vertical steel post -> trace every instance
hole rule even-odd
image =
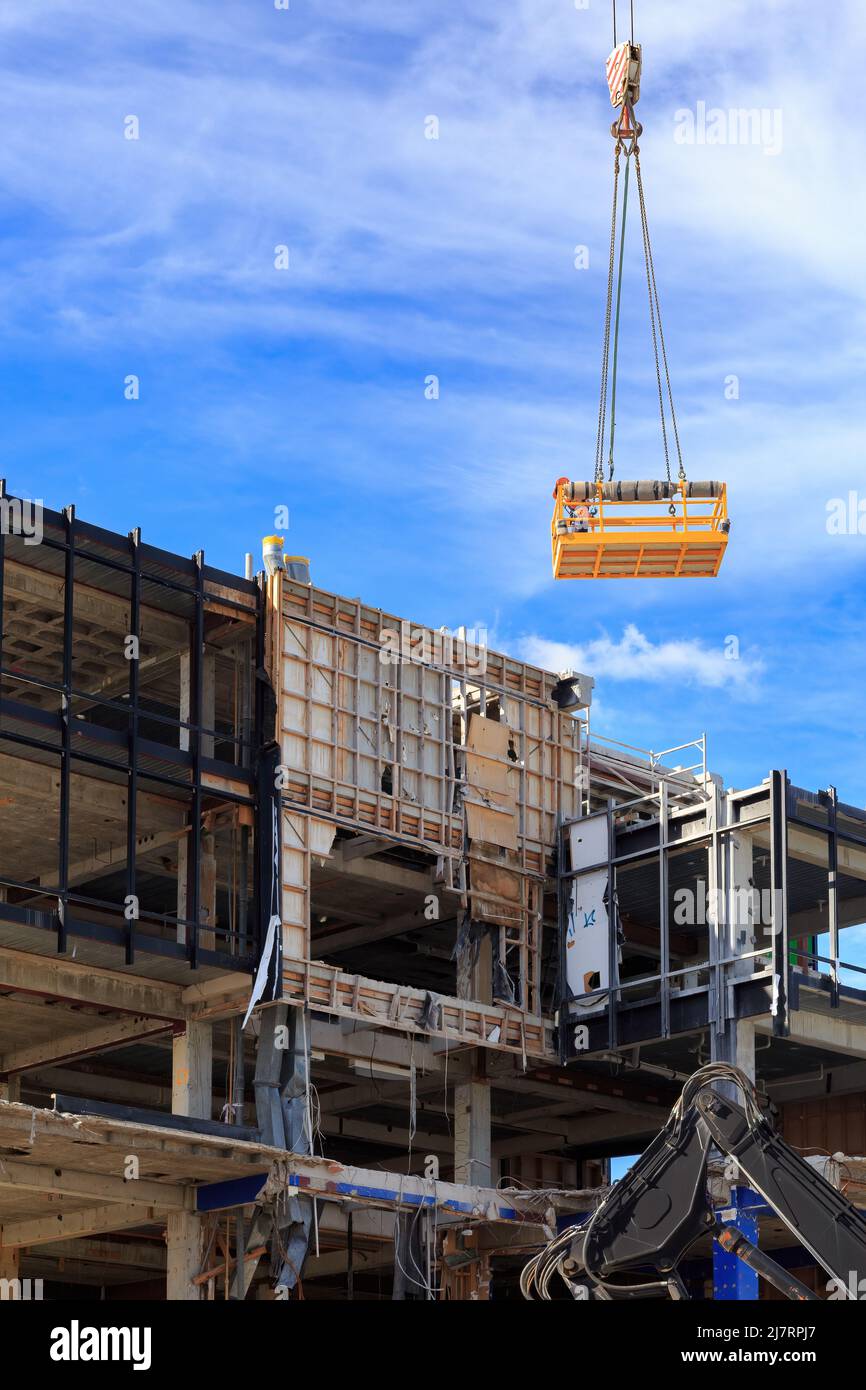
[[[0,524],[0,674],[3,669],[3,643],[4,621],[4,582],[5,560],[5,545],[6,537],[4,525]],[[2,727],[2,681],[0,681],[0,727]],[[5,483],[0,479],[0,501],[5,496]]]
[[[829,954],[831,958],[830,974],[831,982],[831,1006],[835,1008],[839,1006],[839,966],[840,954],[839,931],[838,872],[838,796],[835,786],[828,789],[828,815],[829,825],[828,848],[829,852],[828,875]]]
[[[70,505],[64,510],[65,528],[64,603],[63,634],[61,715],[62,730],[61,743],[58,873],[60,895],[58,917],[57,949],[59,955],[67,951],[68,927],[69,855],[71,775],[71,695],[73,680],[75,507]]]
[[[725,1251],[714,1238],[713,1243],[713,1301],[756,1301],[759,1296],[759,1275],[734,1254]],[[734,1186],[731,1190],[731,1207],[716,1214],[727,1223],[734,1224],[752,1244],[757,1245],[759,1237],[758,1218],[749,1210],[760,1204],[762,1199],[748,1188]]]
[[[559,1022],[559,1050],[561,1065],[569,1061],[569,1045],[571,1017],[566,974],[568,909],[566,894],[570,898],[573,880],[565,877],[567,830],[562,818],[557,817],[557,873],[556,880],[558,939],[558,977],[556,993]],[[569,859],[569,870],[573,868]]]
[[[668,820],[668,787],[662,779],[659,784],[659,886],[660,934],[660,998],[661,1036],[667,1039],[670,1035],[670,954],[668,900],[668,871],[667,848]]]
[[[771,845],[772,953],[773,986],[772,1009],[774,1035],[783,1037],[788,1035],[788,1009],[790,970],[787,891],[787,847],[788,779],[785,771],[776,770],[771,773]]]
[[[608,888],[609,975],[608,1010],[608,1045],[611,1053],[616,1051],[618,1035],[619,980],[618,975],[619,954],[618,931],[618,913],[615,880],[616,835],[614,805],[613,798],[609,798],[607,814],[608,828]]]
[[[722,947],[721,933],[726,930],[727,913],[720,906],[727,901],[727,893],[722,891],[725,860],[720,832],[723,804],[720,789],[713,784],[708,805],[710,819],[711,841],[708,853],[708,880],[705,886],[707,895],[705,913],[708,936],[709,981],[708,986],[708,1021],[710,1033],[710,1055],[712,1060],[719,1060],[721,1056],[720,1042],[724,1035],[725,1021],[723,982],[725,967],[720,964],[727,953]]]
[[[190,746],[193,758],[193,791],[191,817],[187,911],[190,928],[188,942],[188,957],[191,969],[195,971],[198,967],[200,907],[202,781],[202,732],[204,653],[204,551],[198,551],[193,558],[196,568],[196,585],[190,680]]]
[[[134,964],[136,943],[135,936],[139,912],[136,889],[137,871],[136,855],[137,851],[138,734],[139,700],[141,578],[140,547],[141,531],[137,528],[128,536],[132,566],[130,601],[130,632],[126,635],[134,640],[134,648],[129,659],[128,700],[128,758],[127,825],[126,829],[127,847],[126,895],[127,901],[125,963]]]

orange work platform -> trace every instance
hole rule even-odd
[[[725,483],[705,482],[576,482],[560,478],[554,491],[555,505],[552,523],[553,570],[555,579],[679,578],[716,577],[724,557],[729,534]]]

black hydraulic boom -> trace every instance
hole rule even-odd
[[[552,1275],[557,1274],[576,1298],[625,1299],[654,1297],[687,1298],[688,1293],[677,1269],[696,1240],[709,1234],[790,1299],[813,1300],[818,1296],[753,1245],[736,1226],[719,1221],[708,1192],[708,1165],[713,1149],[734,1161],[746,1182],[762,1196],[801,1244],[851,1298],[866,1274],[866,1218],[781,1138],[759,1108],[755,1088],[742,1071],[723,1063],[710,1063],[690,1077],[663,1130],[582,1226],[563,1232],[527,1264],[520,1282],[525,1298],[549,1299]],[[742,1094],[743,1108],[713,1088],[717,1083]]]

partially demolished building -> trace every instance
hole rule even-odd
[[[846,932],[866,920],[866,812],[792,786],[782,769],[747,791],[728,790],[708,769],[704,739],[658,754],[601,739],[591,731],[592,678],[549,672],[324,591],[284,570],[246,580],[85,523],[70,508],[21,526],[22,504],[4,493],[0,538],[0,1280],[41,1280],[56,1298],[517,1298],[520,1265],[557,1225],[593,1208],[613,1157],[637,1153],[661,1127],[684,1079],[705,1059],[732,1060],[755,1077],[791,1144],[837,1157],[834,1175],[854,1199],[866,1189],[866,975],[845,961]],[[709,1240],[690,1266],[694,1289],[708,1296],[722,1287]],[[758,1211],[761,1243],[784,1245],[783,1230]],[[806,1281],[818,1277],[806,1254],[781,1251]],[[741,1200],[721,1173],[719,1202]]]

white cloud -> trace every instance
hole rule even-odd
[[[0,151],[0,177],[10,200],[65,222],[77,234],[33,247],[34,287],[75,289],[101,275],[118,280],[117,317],[144,299],[154,327],[184,333],[188,301],[201,294],[222,303],[227,290],[243,290],[233,305],[237,326],[253,298],[272,299],[273,283],[260,256],[284,227],[295,239],[297,288],[338,287],[428,298],[459,286],[498,310],[544,288],[557,294],[562,319],[580,309],[559,273],[578,238],[602,249],[610,172],[609,108],[602,78],[610,21],[600,7],[579,13],[561,0],[476,3],[470,11],[435,15],[381,0],[275,12],[175,0],[106,13],[102,0],[59,0],[52,9],[70,61],[21,64],[15,44],[35,43],[42,22],[32,4],[6,4],[3,17],[7,51],[0,111],[13,136]],[[866,197],[841,160],[825,157],[838,143],[838,96],[833,63],[800,57],[777,36],[782,16],[795,32],[816,22],[814,9],[797,0],[754,8],[743,0],[731,0],[718,10],[656,3],[640,19],[646,66],[643,107],[650,212],[659,236],[658,269],[669,289],[674,277],[702,292],[705,261],[715,261],[717,282],[757,287],[809,274],[863,300],[866,278],[857,258],[839,254],[838,227],[862,221]],[[784,104],[787,147],[775,160],[752,148],[681,147],[673,139],[673,112],[701,100],[722,106]],[[856,5],[841,5],[837,21],[852,47],[862,26]],[[130,109],[142,118],[141,141],[123,142],[119,124]],[[423,118],[433,111],[443,123],[439,142],[423,139]],[[87,53],[87,69],[74,61],[78,45]]]
[[[565,643],[534,635],[525,636],[517,644],[518,654],[527,661],[555,671],[576,668],[595,678],[669,686],[687,685],[715,689],[728,688],[753,696],[763,669],[763,663],[756,657],[740,655],[739,659],[729,659],[724,644],[714,647],[696,638],[664,639],[655,643],[631,622],[617,640],[606,633],[578,644]]]
[[[2,10],[0,185],[10,217],[0,313],[6,343],[39,349],[55,339],[72,357],[159,347],[214,373],[213,407],[195,426],[238,451],[260,439],[263,465],[282,463],[284,391],[242,377],[248,344],[262,345],[294,374],[293,346],[314,344],[322,365],[291,428],[311,437],[310,453],[352,471],[396,432],[405,459],[423,458],[424,486],[448,513],[448,534],[463,548],[489,531],[509,548],[503,594],[529,594],[549,587],[549,491],[556,476],[591,472],[612,150],[603,66],[610,38],[608,6],[578,11],[566,0],[480,0],[435,11],[390,0],[293,5],[291,11],[175,0],[106,9],[104,0],[53,0],[53,46],[45,49],[43,7],[7,0]],[[866,444],[858,400],[863,367],[866,267],[838,231],[864,223],[866,192],[838,156],[837,44],[854,53],[866,43],[862,3],[841,3],[826,20],[809,0],[731,0],[715,8],[662,0],[638,8],[646,64],[641,113],[649,209],[687,468],[691,476],[728,479],[733,531],[721,582],[731,594],[756,583],[811,585],[816,564],[841,577],[863,561],[860,539],[826,537],[824,504],[860,484]],[[648,330],[635,237],[626,300],[619,432],[630,475],[657,476],[661,467]],[[680,146],[674,140],[674,111],[701,102],[720,107],[781,106],[785,148],[774,158],[751,146]],[[412,399],[426,370],[442,375],[443,399],[421,416]],[[271,268],[275,243],[291,243],[292,271],[283,279]],[[592,271],[579,275],[570,264],[576,242],[591,246]],[[122,118],[131,110],[141,117],[141,140],[123,141]],[[442,124],[440,141],[423,139],[423,119],[436,112]],[[724,378],[740,376],[741,400],[724,402]]]

